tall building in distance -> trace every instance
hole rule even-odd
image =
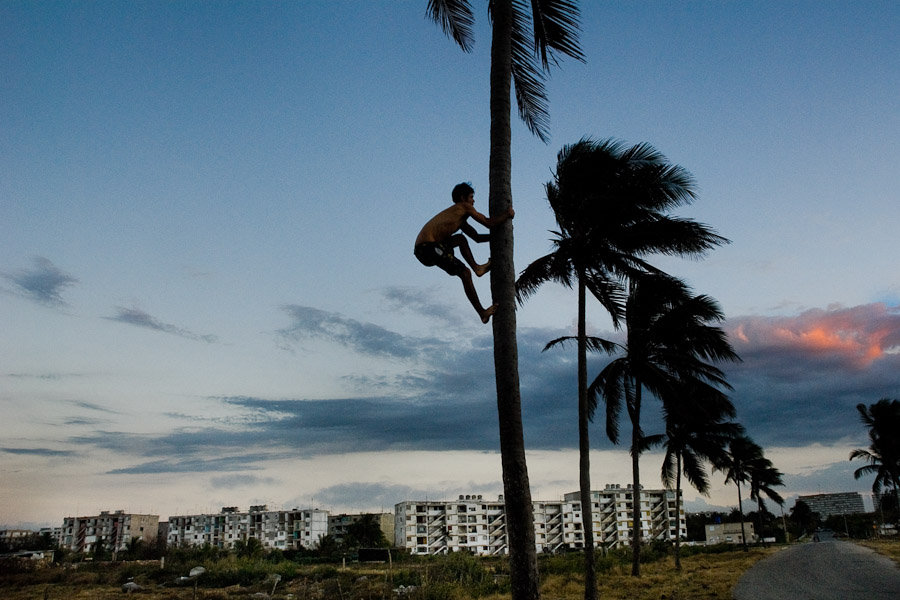
[[[812,495],[798,496],[798,501],[802,501],[808,505],[812,512],[819,513],[820,518],[824,519],[834,515],[843,515],[861,513],[865,512],[862,496],[859,492],[842,492],[840,493],[828,493]]]
[[[64,549],[77,552],[90,553],[100,549],[118,551],[125,550],[132,541],[138,539],[147,544],[151,544],[156,541],[159,519],[158,515],[124,513],[121,509],[113,512],[103,511],[97,516],[69,517],[64,518],[59,545]]]
[[[413,554],[442,554],[465,550],[481,556],[508,554],[505,507],[502,496],[496,500],[486,500],[480,495],[460,495],[456,501],[405,501],[395,505],[394,522],[394,546],[406,549]],[[571,492],[558,501],[533,501],[536,550],[540,552],[554,552],[584,547],[584,519],[578,492]],[[596,545],[610,548],[631,544],[632,486],[607,485],[603,491],[591,491],[592,504],[590,520]],[[675,514],[675,491],[642,489],[640,493],[642,538],[646,540],[658,539],[673,540],[679,535],[686,537],[686,524],[683,510]]]
[[[208,545],[224,549],[232,549],[237,542],[247,543],[250,539],[257,539],[263,548],[284,550],[316,547],[320,539],[328,533],[328,511],[316,509],[269,510],[266,505],[257,505],[242,513],[237,507],[223,507],[220,513],[179,516],[171,516],[168,523],[167,542],[168,546],[199,546]]]

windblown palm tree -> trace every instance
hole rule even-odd
[[[663,397],[663,408],[666,426],[666,431],[661,440],[665,453],[660,477],[669,490],[674,484],[676,501],[676,516],[680,519],[681,503],[682,475],[700,493],[706,495],[709,489],[709,478],[704,463],[721,461],[731,440],[743,433],[743,427],[736,423],[724,420],[736,415],[733,404],[720,390],[697,381],[677,382],[673,389]],[[680,554],[680,533],[675,539],[675,569],[681,571]]]
[[[761,537],[763,533],[763,517],[766,511],[763,495],[782,507],[785,499],[773,488],[777,486],[784,486],[783,475],[768,458],[762,457],[750,463],[749,498],[757,501],[757,532]]]
[[[741,523],[743,550],[748,551],[742,504],[741,484],[749,484],[751,477],[752,465],[764,457],[762,448],[747,436],[739,436],[731,441],[727,453],[714,467],[726,475],[725,484],[732,482],[736,484],[738,495],[738,507]]]
[[[612,139],[598,142],[585,138],[560,150],[553,180],[546,184],[547,198],[554,212],[559,229],[553,242],[555,250],[526,267],[517,281],[517,293],[521,303],[547,281],[555,281],[568,287],[577,286],[578,423],[580,467],[580,496],[584,526],[585,580],[586,590],[594,589],[594,566],[588,425],[597,404],[589,401],[587,390],[587,349],[612,351],[613,343],[586,335],[586,290],[590,291],[618,325],[623,308],[624,295],[620,282],[626,275],[653,269],[643,259],[647,254],[696,255],[726,241],[702,224],[669,216],[664,211],[691,201],[694,196],[693,179],[683,168],[667,164],[665,158],[649,145],[643,144],[627,148]],[[573,338],[565,337],[550,342],[545,349]]]
[[[609,363],[591,384],[590,392],[595,399],[598,393],[606,403],[606,434],[612,442],[618,443],[620,413],[624,402],[632,427],[630,450],[632,461],[633,489],[632,547],[632,575],[640,576],[641,522],[639,456],[647,444],[641,426],[642,393],[645,388],[659,399],[671,393],[676,381],[693,380],[730,389],[722,371],[712,363],[727,360],[739,360],[722,329],[712,324],[723,320],[721,309],[713,299],[704,295],[692,295],[684,282],[660,273],[649,273],[630,278],[625,311],[626,343],[620,346],[622,355]]]
[[[489,211],[491,215],[506,213],[512,206],[511,177],[511,113],[510,91],[513,82],[520,115],[530,129],[544,141],[548,139],[547,98],[544,85],[544,75],[560,56],[583,59],[578,40],[579,14],[577,3],[571,0],[532,0],[530,12],[524,0],[489,0],[492,29],[490,87],[490,108]],[[531,600],[539,597],[537,567],[531,496],[524,451],[517,353],[515,307],[515,276],[512,221],[508,221],[490,232],[492,302],[499,306],[492,320],[500,441],[510,558],[512,600]],[[471,50],[474,15],[469,0],[429,0],[427,13],[465,51]]]
[[[868,429],[870,444],[868,449],[854,449],[850,455],[850,460],[858,458],[865,460],[868,464],[855,470],[854,474],[855,480],[867,475],[875,475],[872,488],[874,494],[879,497],[884,489],[891,488],[900,495],[900,400],[883,398],[869,406],[861,403],[856,406],[861,420]]]

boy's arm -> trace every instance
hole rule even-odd
[[[466,213],[476,221],[489,229],[506,221],[513,218],[515,213],[512,207],[509,207],[508,212],[507,212],[496,217],[488,217],[479,212],[474,207],[468,206]]]
[[[463,223],[460,228],[463,233],[464,233],[475,242],[486,242],[490,240],[490,233],[479,233],[468,223]]]

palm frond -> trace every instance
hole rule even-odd
[[[549,142],[549,103],[545,87],[545,76],[538,66],[529,34],[531,31],[529,15],[521,0],[512,2],[511,71],[519,116],[525,123],[529,130],[545,143]]]
[[[616,353],[621,347],[618,343],[594,336],[586,336],[586,345],[588,350],[594,352],[604,352],[610,355]]]
[[[579,10],[576,2],[565,0],[531,0],[535,50],[540,54],[544,70],[549,70],[551,62],[557,64],[554,53],[559,52],[577,60],[583,61],[584,57],[579,45],[578,38],[580,30],[580,19]]]
[[[563,336],[550,341],[545,346],[542,351],[546,351],[558,345],[563,347],[569,342],[574,340],[578,341],[576,336]]]
[[[444,33],[455,41],[463,51],[468,52],[472,50],[474,42],[473,34],[474,16],[470,2],[466,0],[429,0],[426,9],[426,15],[436,23],[440,25]]]
[[[621,412],[623,400],[626,395],[624,380],[627,375],[627,359],[621,358],[609,363],[594,380],[589,387],[588,391],[590,414],[592,419],[599,399],[603,399],[606,405],[606,430],[608,439],[615,444],[618,444],[619,430],[619,419]]]
[[[537,259],[528,265],[520,274],[516,282],[516,297],[519,304],[523,304],[529,297],[535,293],[540,286],[549,281],[555,281],[571,289],[574,283],[572,267],[565,253],[558,250]]]

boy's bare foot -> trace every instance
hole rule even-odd
[[[481,315],[481,319],[484,325],[489,322],[491,316],[496,312],[497,306],[496,304],[490,306],[486,309],[484,311]]]
[[[482,265],[477,265],[473,270],[476,275],[480,277],[489,272],[491,265],[491,261],[489,258],[486,263]]]

